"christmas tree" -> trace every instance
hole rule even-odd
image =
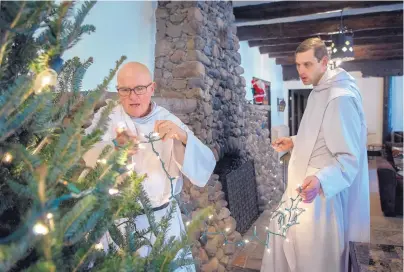
[[[154,218],[150,203],[142,187],[143,177],[127,169],[127,152],[131,144],[117,150],[111,147],[105,147],[98,160],[95,168],[86,168],[81,158],[101,137],[110,112],[115,105],[114,101],[108,102],[93,132],[86,134],[83,128],[101,102],[108,86],[125,57],[119,60],[101,84],[93,90],[82,92],[81,83],[86,71],[92,63],[92,58],[82,61],[77,57],[63,63],[62,54],[80,41],[82,37],[95,31],[95,26],[82,24],[96,2],[84,2],[76,13],[73,2],[56,3],[46,1],[30,2],[1,2],[0,89],[0,214],[1,218],[0,239],[0,271],[111,271],[170,271],[193,262],[186,258],[190,246],[189,235],[208,217],[209,209],[204,210],[187,225],[187,232],[178,240],[166,236],[173,208],[158,223]],[[148,216],[150,227],[142,232],[136,231],[134,218],[143,212]],[[107,231],[113,240],[106,253],[98,242]],[[148,246],[152,249],[147,257],[140,257],[136,253],[141,246]],[[145,237],[145,233],[153,233],[156,238],[153,244]],[[151,137],[150,144],[160,139]],[[179,259],[177,253],[184,249]]]

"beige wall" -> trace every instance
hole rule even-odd
[[[382,143],[383,115],[383,78],[370,77],[368,78],[363,78],[361,72],[352,72],[350,73],[356,80],[359,88],[362,95],[365,114],[369,132],[368,141],[370,143]],[[301,81],[284,81],[283,84],[283,89],[285,100],[287,104],[287,108],[285,109],[284,122],[285,125],[288,125],[288,107],[290,101],[288,97],[288,89],[302,89],[311,88],[311,86],[307,87],[308,86],[303,85]]]

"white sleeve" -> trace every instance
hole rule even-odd
[[[177,124],[181,128],[187,132],[187,143],[185,147],[182,142],[174,139],[173,154],[174,160],[182,173],[195,185],[201,187],[205,186],[209,180],[213,172],[216,165],[216,160],[213,153],[209,147],[204,144],[195,136],[191,130],[176,117],[172,115],[171,121]]]

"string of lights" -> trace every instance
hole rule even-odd
[[[285,201],[281,201],[277,208],[272,213],[271,220],[278,218],[278,231],[275,232],[270,230],[268,226],[266,229],[266,240],[264,241],[259,238],[256,226],[254,226],[253,235],[245,238],[244,241],[236,242],[230,242],[226,234],[231,230],[228,226],[224,231],[212,232],[208,232],[208,224],[204,221],[204,230],[201,236],[202,239],[206,239],[208,235],[221,235],[224,239],[224,245],[230,244],[234,244],[237,246],[243,246],[254,240],[264,245],[269,252],[269,244],[270,234],[283,237],[288,242],[286,235],[289,228],[299,223],[298,221],[298,216],[302,214],[305,210],[305,209],[297,207],[302,200],[300,196],[301,188],[299,185],[299,194],[294,198],[290,198],[290,207],[284,207]],[[154,147],[154,143],[161,140],[158,133],[153,132],[148,135],[144,135],[148,142],[139,142],[139,144],[151,144],[152,150],[160,161],[162,168],[171,184],[171,195],[170,199],[176,199],[180,206],[182,202],[174,195],[173,186],[173,181],[177,178],[171,176],[165,168],[165,164],[162,160],[159,154]],[[184,205],[182,205],[183,209],[187,214],[185,215],[190,216]],[[209,219],[213,219],[213,214],[209,215]],[[190,224],[186,221],[186,225]]]

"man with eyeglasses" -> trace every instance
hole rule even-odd
[[[174,115],[164,108],[156,104],[151,98],[156,86],[152,80],[150,72],[145,65],[135,62],[131,62],[124,65],[119,71],[117,77],[117,90],[119,97],[119,103],[109,116],[109,122],[101,143],[97,144],[94,148],[85,154],[84,159],[89,166],[95,166],[99,154],[106,145],[113,145],[118,148],[130,141],[143,142],[148,140],[144,137],[152,133],[157,133],[162,140],[153,143],[170,176],[177,177],[174,183],[174,196],[181,192],[183,181],[181,175],[185,175],[195,186],[203,187],[207,184],[216,164],[213,152],[196,137],[189,128],[185,125]],[[151,202],[156,220],[160,220],[167,212],[170,206],[171,184],[165,173],[159,160],[152,149],[151,144],[143,144],[141,149],[135,148],[129,152],[131,156],[130,164],[138,174],[147,174],[143,186]],[[172,219],[167,237],[174,236],[180,238],[181,232],[185,230],[180,211],[178,206]],[[139,231],[148,227],[149,223],[146,215],[136,216],[136,227]],[[94,117],[93,124],[85,132],[90,134],[103,110],[99,110]],[[144,246],[137,252],[142,256],[147,256],[151,249]],[[151,233],[148,238],[154,243],[154,237]],[[104,248],[108,246],[108,241],[103,240]],[[192,265],[191,270],[195,269]]]

